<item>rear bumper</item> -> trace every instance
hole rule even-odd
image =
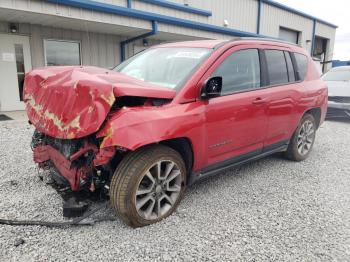
[[[328,101],[327,115],[326,118],[342,118],[347,117],[345,118],[350,118],[350,103],[339,103],[331,101]]]

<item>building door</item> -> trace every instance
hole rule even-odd
[[[294,30],[289,29],[281,27],[280,26],[279,33],[279,38],[284,40],[295,44],[299,44],[299,32]]]
[[[22,100],[24,77],[26,72],[31,71],[31,59],[30,52],[29,37],[16,35],[0,34],[0,107],[0,111],[5,111],[24,110],[25,106]]]

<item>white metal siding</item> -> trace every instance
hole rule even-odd
[[[211,10],[213,14],[209,19],[209,23],[214,24],[220,26],[224,26],[224,22],[225,18],[230,24],[226,27],[244,31],[256,33],[258,8],[258,0],[233,0],[207,1],[189,0],[189,5],[198,8],[206,9],[207,10]]]
[[[150,29],[150,22],[139,19],[115,15],[101,12],[97,12],[90,10],[54,4],[45,1],[35,0],[0,0],[0,8],[5,8],[11,10],[19,10],[38,14],[49,15],[60,17],[90,21],[94,22],[110,24],[119,25],[136,28],[146,29]],[[42,20],[46,19],[43,16]],[[100,2],[105,2],[105,0]]]
[[[78,8],[70,7],[54,4],[39,0],[0,0],[0,19],[15,22],[24,23],[21,30],[26,30],[25,34],[32,34],[33,66],[43,65],[43,56],[39,51],[42,47],[42,40],[37,40],[49,36],[55,38],[80,39],[82,46],[83,63],[104,66],[111,66],[114,62],[112,58],[119,57],[119,43],[116,48],[112,47],[122,39],[140,34],[151,30],[151,22],[143,20]],[[251,32],[256,32],[258,5],[258,0],[186,0],[189,6],[212,11],[212,16],[208,17],[141,2],[137,0],[133,0],[133,8],[137,9],[219,26],[223,26],[224,20],[229,22],[228,28]],[[278,38],[280,26],[289,28],[300,32],[300,44],[311,51],[311,43],[307,44],[307,40],[312,40],[313,20],[266,4],[262,4],[260,30],[260,34]],[[163,41],[199,38],[229,39],[234,37],[228,35],[164,24],[159,24],[159,33],[152,38],[158,38]],[[330,39],[330,49],[333,49],[335,29],[317,22],[316,35]],[[102,2],[126,7],[127,0],[94,0]],[[177,3],[183,4],[185,0],[172,0]],[[28,22],[47,26],[27,25]],[[108,56],[109,52],[114,52],[112,57]],[[332,56],[333,51],[327,53]],[[62,29],[53,29],[58,27]]]
[[[316,23],[316,26],[315,35],[318,36],[328,39],[329,39],[327,49],[325,60],[328,61],[332,60],[332,58],[334,54],[334,43],[335,39],[336,29],[328,26],[321,23]],[[331,63],[327,63],[329,64],[326,64],[326,71],[328,71],[331,67]]]
[[[81,56],[83,65],[93,65],[108,68],[115,66],[120,62],[120,36],[96,33],[87,33],[83,31],[79,31],[48,27],[38,25],[20,24],[20,34],[26,35],[30,35],[30,40],[32,63],[33,68],[40,67],[45,65],[44,56],[44,47],[43,45],[44,39],[49,39],[68,40],[79,41],[81,44]],[[7,23],[0,23],[0,32],[4,32],[7,33]]]
[[[199,22],[207,23],[219,26],[224,26],[224,20],[226,19],[230,24],[226,27],[246,31],[256,33],[257,17],[258,7],[257,0],[230,0],[210,1],[188,0],[187,2],[191,8],[192,7],[209,11],[212,11],[212,16],[207,17],[202,15],[190,13],[182,11],[134,0],[132,2],[133,6],[132,7],[136,9],[170,16],[189,20]],[[99,2],[110,3],[115,2],[116,5],[124,6],[126,5],[126,1],[99,0]],[[174,0],[171,1],[179,4],[184,4],[184,0]]]
[[[301,32],[299,35],[299,43],[305,48],[310,51],[311,49],[311,43],[307,44],[306,40],[312,40],[313,21],[309,19],[304,17],[266,4],[262,4],[261,23],[260,33],[269,36],[278,38],[279,34],[279,28],[283,27],[287,28]]]

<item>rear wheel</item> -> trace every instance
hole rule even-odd
[[[111,204],[117,212],[120,217],[130,226],[137,227],[148,225],[159,221],[173,213],[176,209],[182,198],[184,193],[186,181],[186,170],[184,162],[178,152],[168,147],[159,145],[144,148],[134,152],[129,153],[122,161],[117,168],[111,180],[110,193]]]
[[[312,149],[315,140],[316,130],[316,122],[314,118],[311,114],[305,114],[299,124],[289,144],[286,154],[287,158],[296,161],[301,161],[306,159],[310,153]]]

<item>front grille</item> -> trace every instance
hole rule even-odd
[[[350,97],[338,96],[331,96],[333,97],[328,97],[328,101],[330,101],[338,103],[350,103]]]
[[[49,146],[50,145],[60,152],[63,155],[67,158],[69,158],[72,154],[76,152],[83,146],[84,140],[82,139],[75,139],[69,140],[59,139],[46,136],[46,142]]]

